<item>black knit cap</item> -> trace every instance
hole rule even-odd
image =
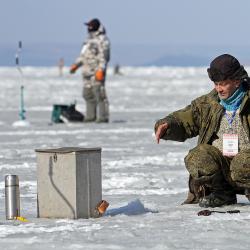
[[[93,19],[86,23],[84,24],[88,26],[88,30],[91,31],[97,31],[99,29],[100,25],[100,21],[96,18]]]
[[[247,76],[247,74],[243,66],[241,66],[239,62],[236,58],[231,55],[227,54],[223,54],[215,58],[210,64],[210,68],[207,69],[208,74],[210,79],[214,82],[223,81],[228,79],[235,80],[241,79],[245,76]]]

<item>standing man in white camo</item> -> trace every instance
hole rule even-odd
[[[82,66],[82,75],[84,84],[83,93],[83,97],[86,102],[86,107],[85,122],[109,122],[109,105],[105,88],[105,80],[107,65],[110,59],[110,42],[108,38],[104,27],[99,20],[95,18],[86,23],[88,30],[88,37],[83,44],[80,55],[72,65],[70,69],[70,73],[74,73],[78,68]]]

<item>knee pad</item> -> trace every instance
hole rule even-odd
[[[87,101],[91,101],[95,100],[95,98],[92,87],[88,88],[86,86],[83,90],[83,98]]]
[[[106,91],[104,86],[101,86],[100,91],[99,97],[100,101],[104,101],[108,99],[107,98]]]
[[[210,145],[205,144],[201,144],[189,151],[189,153],[185,158],[185,164],[188,171],[193,178],[198,178],[204,176],[209,176],[214,174],[220,171],[220,165],[218,164],[217,157],[222,157],[222,156],[219,150],[218,150],[214,147]]]
[[[249,150],[238,153],[232,160],[230,166],[231,177],[234,182],[235,182],[237,186],[245,188],[250,188],[250,150]]]

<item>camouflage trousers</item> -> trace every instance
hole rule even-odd
[[[222,155],[221,151],[215,147],[207,144],[201,144],[189,151],[188,155],[185,158],[185,164],[188,171],[193,179],[204,183],[209,182],[209,178],[216,174],[221,174],[226,182],[238,193],[244,193],[244,189],[250,189],[250,150],[240,151],[237,155],[232,158],[227,157]]]
[[[83,90],[83,98],[85,99],[86,105],[86,111],[85,120],[87,121],[108,122],[109,118],[109,105],[104,84],[104,83],[95,84],[93,85],[90,79],[85,79],[85,84]]]

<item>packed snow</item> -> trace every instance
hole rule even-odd
[[[213,86],[206,75],[206,68],[150,67],[127,67],[121,68],[123,75],[113,75],[109,68],[106,84],[110,105],[110,123],[106,124],[87,123],[51,124],[51,113],[53,104],[68,104],[76,102],[78,111],[84,112],[85,104],[81,96],[82,88],[81,74],[69,75],[67,67],[62,78],[56,67],[22,67],[23,77],[20,76],[16,68],[1,67],[0,72],[0,109],[1,113],[0,126],[0,249],[17,249],[21,250],[46,249],[191,249],[248,249],[250,242],[249,234],[250,228],[250,202],[243,196],[238,196],[238,204],[216,209],[222,211],[240,209],[240,214],[222,214],[216,213],[206,217],[196,215],[202,209],[197,205],[181,205],[187,194],[188,173],[185,168],[183,159],[190,149],[196,145],[196,138],[189,140],[184,143],[167,141],[162,141],[157,146],[153,133],[154,124],[156,120],[163,117],[170,112],[185,106],[194,98],[209,91]],[[104,216],[97,219],[45,219],[37,218],[37,193],[36,158],[35,149],[66,147],[102,147],[102,176],[103,198],[111,204]],[[28,219],[28,222],[10,221],[5,220],[5,212],[4,177],[7,173],[19,175],[21,198],[21,215]],[[24,84],[24,97],[27,121],[19,121],[20,85]]]

